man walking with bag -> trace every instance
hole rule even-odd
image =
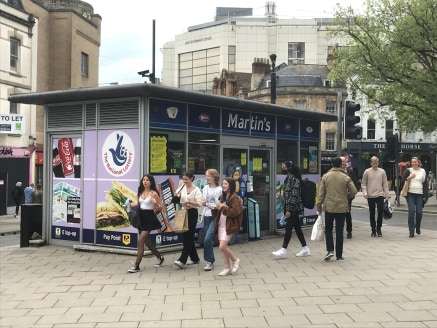
[[[344,261],[343,256],[343,233],[346,214],[349,210],[349,199],[354,198],[357,192],[357,190],[351,178],[341,169],[342,160],[339,156],[332,159],[332,168],[322,177],[319,188],[317,210],[321,216],[322,210],[325,210],[325,234],[327,253],[324,258],[328,262],[334,255],[333,226],[335,220],[336,233],[335,252],[338,261]]]

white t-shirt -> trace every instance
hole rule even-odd
[[[425,181],[426,177],[426,173],[424,169],[422,168],[417,169],[419,170],[414,170],[413,168],[409,168],[410,174],[414,173],[415,177],[414,178],[410,180],[409,190],[407,190],[411,193],[419,194],[423,194],[423,182]]]
[[[206,200],[206,205],[205,216],[212,216],[212,212],[211,209],[215,208],[222,193],[222,188],[219,186],[212,188],[208,186],[210,185],[206,185],[203,189],[203,196]]]

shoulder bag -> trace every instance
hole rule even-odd
[[[178,233],[182,233],[188,231],[188,213],[186,209],[177,209],[175,213],[175,215],[173,225],[173,232]]]
[[[132,207],[130,208],[130,212],[128,212],[128,216],[130,224],[134,227],[137,228],[139,227],[141,222],[140,215],[140,210],[139,206],[135,206],[137,207]]]
[[[404,183],[402,190],[400,194],[400,196],[405,197],[407,197],[409,187],[410,183],[410,182],[411,181],[406,179]],[[406,178],[409,176],[410,172],[410,171],[411,170],[407,169],[408,170],[408,174],[406,174]]]

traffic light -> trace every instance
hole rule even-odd
[[[395,161],[397,159],[398,147],[398,135],[396,134],[392,136],[387,138],[386,148],[388,155],[387,155],[389,160]]]
[[[361,121],[360,117],[355,115],[356,112],[360,111],[360,104],[354,102],[350,100],[346,100],[345,104],[344,127],[345,134],[345,139],[351,139],[362,140],[362,129],[359,125],[360,121]]]

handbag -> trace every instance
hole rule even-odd
[[[405,197],[407,196],[410,182],[409,180],[406,180],[404,183],[402,190],[400,194],[401,196]]]
[[[311,240],[314,241],[323,241],[324,239],[324,223],[323,219],[321,215],[318,215],[318,216],[313,226],[311,236]]]
[[[188,213],[186,209],[178,209],[177,211],[176,209],[173,225],[173,232],[178,233],[182,233],[188,231]]]
[[[141,222],[140,215],[140,211],[139,206],[135,207],[131,207],[129,212],[128,213],[128,218],[131,225],[132,226],[138,229],[138,226],[139,228]]]

